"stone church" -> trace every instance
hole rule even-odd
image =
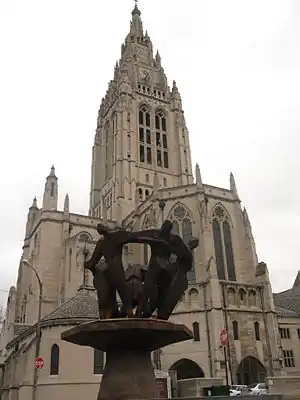
[[[57,209],[59,189],[58,178],[53,166],[46,180],[42,204],[38,205],[36,198],[29,209],[24,242],[16,286],[10,289],[5,320],[1,336],[1,351],[4,358],[2,380],[2,399],[30,400],[34,391],[35,399],[63,399],[96,398],[105,361],[104,353],[60,341],[61,332],[80,323],[96,319],[98,315],[98,307],[91,274],[83,269],[84,260],[91,254],[98,238],[96,227],[100,220],[112,227],[122,225],[132,230],[159,227],[165,218],[173,221],[173,230],[187,241],[192,237],[199,238],[199,247],[194,250],[194,268],[189,273],[189,287],[173,313],[172,320],[185,324],[193,331],[195,339],[166,347],[153,355],[153,361],[158,371],[171,371],[184,388],[187,379],[197,379],[205,385],[220,382],[238,383],[262,382],[268,377],[300,374],[300,350],[295,341],[300,340],[300,304],[293,308],[287,300],[290,295],[273,295],[266,264],[258,262],[249,218],[246,209],[242,207],[233,175],[229,177],[229,188],[221,188],[203,183],[198,164],[193,177],[189,136],[185,120],[181,96],[175,80],[170,86],[163,68],[159,52],[154,53],[150,36],[144,31],[139,8],[135,6],[130,24],[130,30],[121,47],[121,57],[115,64],[113,77],[101,102],[92,152],[91,182],[89,211],[87,215],[73,214],[70,209],[71,199],[66,195],[63,211]],[[127,245],[123,254],[124,265],[133,262],[148,264],[150,253],[148,246]],[[40,299],[42,308],[40,347],[39,355],[44,359],[44,367],[40,371],[35,370],[36,346],[36,325]],[[222,328],[228,331],[228,342],[225,351],[220,342]],[[295,281],[294,298],[300,298],[300,277]],[[24,258],[35,269],[42,283],[42,295],[35,271],[22,262]]]

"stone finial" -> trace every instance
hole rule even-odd
[[[202,179],[199,165],[200,164],[196,163],[196,184],[198,189],[202,189],[203,187]]]
[[[237,195],[238,195],[237,189],[234,176],[232,172],[230,172],[230,190]]]
[[[64,202],[64,213],[69,213],[69,196],[70,195],[66,194]]]
[[[161,63],[161,57],[158,50],[157,51],[155,58],[158,65],[162,64]]]
[[[55,168],[53,164],[50,171],[50,175],[48,176],[52,176],[55,177],[56,176],[55,173]]]
[[[38,208],[37,203],[37,199],[38,198],[34,197],[32,204],[30,208],[33,209],[33,208],[36,209]]]

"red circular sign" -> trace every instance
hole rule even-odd
[[[37,357],[35,361],[35,365],[36,369],[42,370],[40,369],[42,369],[44,365],[44,361],[42,357]]]
[[[226,329],[222,329],[220,335],[220,341],[222,346],[226,346],[227,344],[228,338],[227,331]]]

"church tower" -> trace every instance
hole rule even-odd
[[[58,179],[55,174],[55,169],[52,165],[51,170],[49,175],[46,179],[44,194],[43,199],[43,209],[46,210],[50,210],[52,211],[57,210],[58,196]]]
[[[160,187],[175,187],[193,183],[189,138],[182,107],[181,97],[175,81],[170,89],[161,62],[161,58],[158,51],[154,57],[152,43],[148,33],[143,31],[143,26],[139,9],[135,4],[130,25],[130,30],[121,49],[121,58],[116,64],[114,70],[114,78],[110,82],[105,96],[102,100],[98,116],[96,133],[93,147],[90,200],[90,215],[98,217],[104,217],[115,220],[118,213],[118,219],[123,219],[134,210],[137,196],[141,202],[152,194],[154,182],[154,175],[158,176]]]

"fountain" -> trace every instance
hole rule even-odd
[[[98,400],[153,399],[158,397],[155,375],[151,361],[151,352],[171,344],[191,339],[193,334],[186,326],[169,322],[169,317],[188,286],[187,273],[192,267],[192,250],[198,246],[198,239],[192,239],[187,246],[179,236],[171,233],[172,225],[171,221],[165,221],[160,228],[135,232],[130,232],[121,227],[110,231],[105,225],[99,224],[97,228],[98,232],[102,236],[97,243],[91,258],[85,264],[85,268],[90,270],[93,274],[93,282],[98,295],[99,311],[99,320],[79,325],[62,333],[62,339],[75,344],[100,349],[106,353],[106,363],[98,395]],[[124,245],[130,243],[141,243],[151,245],[151,256],[148,267],[132,263],[124,272],[122,260],[122,250]],[[122,302],[121,308],[117,300],[117,292]],[[176,260],[170,261],[171,254],[176,255]]]

